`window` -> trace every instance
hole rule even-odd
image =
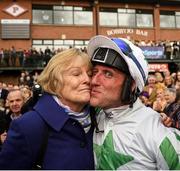
[[[41,45],[42,44],[42,40],[33,40],[33,44],[37,45]]]
[[[152,28],[153,26],[153,16],[152,11],[148,10],[136,10],[137,27],[148,27]]]
[[[46,45],[52,45],[53,43],[53,41],[51,40],[44,40],[43,44],[44,43]]]
[[[117,9],[109,8],[100,8],[99,19],[101,27],[102,26],[117,26]]]
[[[135,25],[135,19],[136,21],[135,16],[135,10],[131,9],[118,9],[118,20],[119,26],[131,27],[135,27],[136,23]]]
[[[74,24],[79,25],[93,25],[93,23],[92,10],[90,8],[74,7]]]
[[[54,45],[62,45],[63,44],[63,40],[54,40]]]
[[[70,6],[54,6],[54,24],[68,25],[68,24],[72,25],[73,23],[73,13],[72,9],[74,9]]]
[[[69,25],[93,25],[93,20],[92,7],[81,7],[65,6],[41,5],[33,5],[33,17],[32,15],[33,20],[32,24],[50,24]]]
[[[73,15],[72,11],[54,11],[54,24],[63,24],[61,25],[66,24],[71,24],[72,26],[73,22],[73,17],[72,19]]]
[[[160,27],[163,28],[175,28],[175,12],[171,11],[160,11]]]
[[[41,5],[39,6],[33,6],[33,8],[32,15],[33,13],[32,19],[32,23],[35,24],[51,24],[53,23],[52,20],[53,19],[52,14],[52,10],[51,6]]]
[[[76,45],[84,45],[84,42],[81,40],[75,40],[74,43]]]
[[[43,50],[47,47],[52,48],[50,49],[55,48],[55,50],[63,48],[63,49],[67,49],[71,47],[82,48],[82,49],[87,46],[87,45],[89,41],[87,40],[33,40],[32,43],[33,41],[33,45],[31,45],[37,49],[42,48]]]
[[[176,20],[176,27],[179,28],[180,28],[180,12],[175,12],[176,16],[175,14]]]
[[[141,28],[147,27],[152,28],[153,26],[153,11],[151,10],[138,10],[134,9],[118,8],[100,8],[100,25],[103,26],[114,26],[119,27],[117,26],[124,27],[143,27]]]

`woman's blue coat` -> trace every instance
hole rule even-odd
[[[44,156],[43,169],[47,169],[51,170],[53,169],[64,170],[68,169],[69,170],[94,170],[93,147],[92,139],[93,135],[93,126],[91,129],[86,135],[80,124],[76,121],[70,118],[63,108],[61,108],[49,94],[44,94],[40,99],[35,106],[33,111],[28,112],[18,119],[12,121],[10,129],[9,129],[7,138],[0,153],[0,169],[31,169],[36,162],[44,137],[47,132],[47,128],[49,128],[49,134],[47,148]]]

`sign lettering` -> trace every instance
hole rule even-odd
[[[107,30],[107,34],[108,36],[120,34],[133,34],[140,35],[146,37],[148,36],[148,32],[144,30],[136,29],[113,29],[111,30]]]

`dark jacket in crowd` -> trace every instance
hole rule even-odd
[[[36,104],[37,100],[34,100],[36,99],[32,96],[33,97],[30,97],[22,107],[21,110],[22,115],[23,114],[31,110],[33,110],[34,105]]]
[[[0,99],[3,99],[5,101],[7,97],[8,93],[8,90],[4,89],[3,88],[0,94]]]
[[[172,127],[174,127],[180,130],[180,104],[179,104],[175,102],[172,103],[165,107],[164,111],[163,112],[173,120]]]
[[[4,133],[7,129],[7,125],[6,116],[5,112],[0,110],[0,134]]]
[[[57,104],[53,98],[53,97],[48,94],[44,94],[39,100],[35,106],[33,111],[28,112],[19,118],[11,122],[11,124],[6,141],[4,142],[3,147],[0,153],[0,169],[31,169],[35,165],[43,140],[48,131],[48,139],[47,146],[45,150],[45,154],[43,158],[42,169],[75,170],[94,170],[93,145],[92,138],[94,129],[92,125],[88,133],[86,133],[78,121],[71,119],[64,109]]]
[[[6,115],[5,111],[0,111],[0,134],[4,133],[6,131],[7,132],[9,128],[10,124],[12,120],[10,116],[11,114],[11,112],[8,112]]]
[[[33,96],[30,97],[26,102],[26,104],[25,102],[21,109],[21,113],[23,114],[31,110],[33,110],[33,108],[41,96],[42,96],[43,92],[39,86],[37,89],[35,85],[33,88],[32,86],[33,92]]]

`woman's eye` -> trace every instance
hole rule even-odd
[[[78,72],[73,72],[72,75],[74,76],[78,76],[82,73]]]

